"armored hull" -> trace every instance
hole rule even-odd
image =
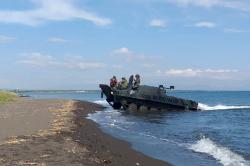
[[[102,92],[106,97],[107,102],[115,109],[119,109],[122,108],[126,110],[133,111],[145,112],[150,111],[177,111],[179,110],[184,111],[191,110],[189,111],[194,111],[198,109],[198,103],[194,101],[190,100],[183,99],[171,96],[168,96],[165,89],[161,87],[156,87],[144,85],[142,85],[138,88],[134,90],[130,88],[128,89],[123,90],[113,89],[109,87],[110,86],[104,84],[100,84],[100,89],[101,87]]]

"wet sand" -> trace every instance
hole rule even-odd
[[[168,165],[167,163],[153,159],[131,149],[128,143],[114,138],[102,132],[97,124],[92,121],[85,118],[89,113],[103,110],[103,107],[99,105],[82,101],[54,100],[31,100],[27,99],[11,103],[0,105],[0,166],[7,166],[23,165],[54,166],[60,165],[71,166],[107,166],[164,166]]]

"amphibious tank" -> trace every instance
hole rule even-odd
[[[173,85],[169,88],[166,88],[161,85],[159,87],[155,87],[146,85],[140,85],[137,89],[133,89],[130,77],[130,82],[128,88],[126,89],[120,89],[112,88],[109,86],[105,84],[101,84],[99,85],[101,89],[102,95],[103,98],[103,93],[106,97],[106,101],[115,109],[119,109],[123,108],[125,110],[142,112],[153,111],[186,111],[191,110],[189,111],[194,111],[198,110],[198,103],[194,101],[170,96],[167,93],[167,89],[174,89]]]

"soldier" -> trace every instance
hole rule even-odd
[[[116,76],[113,76],[110,80],[110,87],[112,88],[116,88],[117,85],[117,81]]]
[[[118,86],[120,90],[121,89],[127,89],[128,87],[128,82],[126,78],[124,77],[122,77],[122,81],[120,82]]]
[[[135,76],[134,82],[133,89],[137,89],[140,85],[140,76],[141,75],[137,74]]]

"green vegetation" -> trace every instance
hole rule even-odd
[[[17,95],[15,93],[11,92],[4,91],[0,91],[0,104],[3,103],[14,101],[17,99]]]

